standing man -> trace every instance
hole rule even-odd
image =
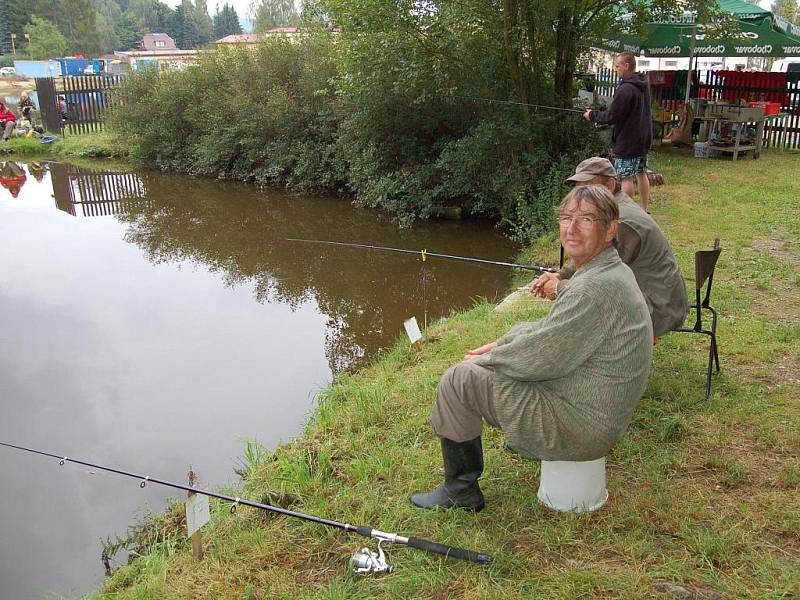
[[[619,209],[619,223],[615,245],[622,261],[631,268],[648,306],[652,321],[654,336],[658,337],[682,326],[689,309],[688,299],[684,279],[665,234],[652,217],[643,210],[622,191],[615,195]],[[592,157],[581,162],[577,167],[574,175],[565,180],[567,184],[578,186],[599,184],[614,194],[618,186],[614,166],[606,158]],[[536,296],[552,299],[566,290],[575,271],[574,265],[568,263],[557,273],[546,273],[534,280],[530,290]]]
[[[647,78],[644,74],[636,73],[636,58],[632,52],[624,52],[616,56],[614,63],[615,71],[622,79],[614,95],[611,105],[604,111],[587,110],[584,114],[584,119],[597,124],[613,124],[613,150],[617,178],[621,181],[622,189],[629,197],[634,198],[634,178],[638,184],[641,208],[648,212],[649,192],[650,187],[646,171],[646,161],[652,140],[652,118]]]
[[[523,455],[548,460],[586,461],[604,457],[625,431],[648,382],[652,349],[652,329],[647,307],[630,268],[622,263],[613,245],[618,225],[618,206],[612,194],[601,185],[576,186],[557,208],[561,242],[577,268],[567,291],[559,295],[550,313],[540,321],[516,323],[502,338],[469,351],[465,359],[449,369],[441,378],[430,422],[435,435],[440,436],[444,468],[444,482],[431,492],[414,494],[410,501],[419,508],[461,508],[479,511],[484,507],[484,498],[477,481],[483,470],[481,435],[483,420],[505,432],[508,448]]]

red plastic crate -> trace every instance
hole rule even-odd
[[[779,114],[781,107],[780,103],[770,102],[749,102],[747,106],[754,107],[763,107],[765,110],[765,116]]]

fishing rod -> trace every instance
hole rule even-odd
[[[535,265],[529,265],[461,256],[430,252],[425,249],[419,250],[415,250],[387,247],[355,243],[333,241],[287,238],[286,241],[303,243],[332,245],[348,247],[379,250],[410,254],[417,254],[421,256],[423,263],[428,256],[432,257],[472,262],[525,269],[544,273],[545,272],[556,273],[557,269]]]
[[[467,100],[506,104],[510,105],[525,106],[550,110],[584,114],[585,110],[536,104],[515,101],[492,99],[479,97],[465,96],[449,94],[443,94],[444,97],[449,97]]]
[[[418,538],[401,536],[395,533],[388,533],[366,526],[352,525],[289,510],[283,508],[230,496],[185,485],[102,465],[5,442],[0,442],[0,446],[58,459],[61,467],[68,462],[121,475],[140,480],[139,487],[144,489],[147,483],[153,483],[211,497],[231,503],[230,512],[234,513],[239,505],[247,506],[351,532],[378,541],[377,551],[373,552],[367,548],[362,548],[354,553],[350,560],[350,564],[354,572],[359,574],[376,573],[387,573],[393,570],[387,562],[381,544],[385,542],[401,544],[429,552],[482,564],[493,562],[493,556]]]

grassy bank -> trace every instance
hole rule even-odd
[[[81,159],[101,158],[116,159],[128,157],[128,147],[124,140],[117,135],[107,131],[85,134],[59,136],[58,140],[50,144],[42,144],[38,138],[13,138],[4,143],[0,143],[0,159],[20,159],[18,160],[41,158]]]
[[[767,152],[759,162],[744,158],[736,163],[688,158],[685,152],[664,149],[654,155],[668,185],[654,189],[652,211],[669,236],[685,274],[692,276],[693,252],[721,237],[723,249],[714,285],[713,303],[720,311],[719,340],[722,368],[709,401],[702,402],[707,342],[685,334],[666,335],[656,345],[652,378],[628,433],[608,457],[609,504],[590,516],[555,514],[537,504],[538,464],[504,452],[501,433],[485,431],[486,470],[482,481],[488,508],[481,513],[413,511],[406,499],[411,491],[429,489],[441,481],[441,457],[427,422],[439,375],[468,349],[500,335],[516,320],[538,318],[550,305],[535,300],[511,313],[497,314],[485,303],[432,327],[420,354],[400,343],[364,371],[342,378],[325,392],[304,437],[271,453],[247,449],[248,474],[240,496],[259,501],[275,490],[292,510],[407,534],[494,554],[492,566],[478,566],[402,547],[388,548],[396,572],[384,577],[355,578],[347,573],[347,558],[365,539],[296,520],[269,517],[242,506],[232,515],[226,505],[212,503],[212,522],[204,531],[206,558],[195,564],[177,511],[158,521],[148,554],[119,569],[95,598],[578,598],[639,598],[669,594],[669,586],[682,586],[699,597],[756,598],[796,597],[800,592],[800,408],[798,404],[800,340],[800,243],[800,184],[794,176],[800,154]],[[533,260],[554,262],[558,248],[552,241],[531,250]]]

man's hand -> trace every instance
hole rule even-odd
[[[465,355],[464,360],[472,360],[479,356],[488,352],[495,348],[497,346],[497,342],[495,341],[483,345],[475,349],[471,350]]]
[[[531,286],[531,293],[535,296],[552,300],[556,299],[558,282],[561,280],[558,274],[554,273],[544,273],[534,281]]]
[[[584,119],[588,121],[591,121],[591,117],[592,109],[587,109],[583,114]]]

